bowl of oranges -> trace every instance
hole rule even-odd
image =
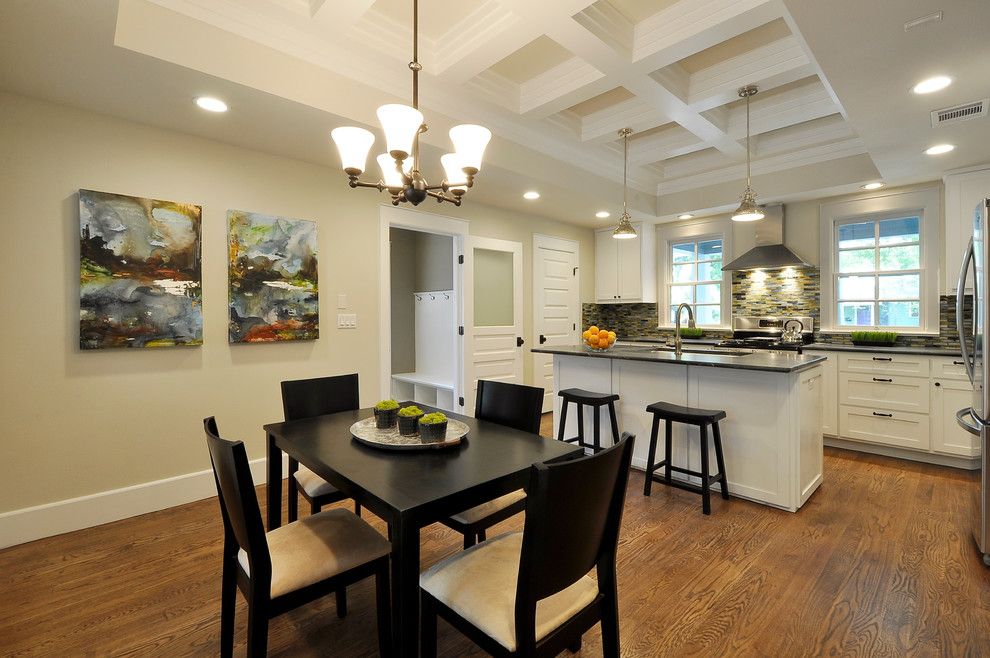
[[[609,350],[615,345],[616,339],[616,333],[593,325],[583,332],[582,337],[585,349],[595,352],[603,352]]]

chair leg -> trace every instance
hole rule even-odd
[[[221,622],[220,639],[221,645],[220,654],[222,658],[231,658],[233,654],[234,628],[237,586],[236,581],[236,573],[237,565],[236,552],[231,555],[225,555],[222,568],[221,601]],[[225,548],[225,553],[230,552]]]
[[[294,475],[298,470],[298,461],[290,457],[288,460],[287,500],[287,519],[289,523],[296,521],[298,517],[298,484]]]
[[[596,454],[601,451],[600,426],[600,406],[593,406],[593,439],[594,453]]]
[[[247,652],[248,658],[264,658],[267,654],[268,627],[269,621],[268,601],[257,597],[250,597],[248,605]]]
[[[321,510],[321,506],[315,502],[311,502],[310,507],[310,514],[313,515],[318,514]]]
[[[347,602],[346,587],[341,587],[335,591],[336,598],[337,618],[345,618],[347,614]]]
[[[612,446],[618,443],[620,438],[615,407],[613,402],[609,402],[608,407],[613,441]]]
[[[707,425],[703,424],[700,427],[701,455],[701,486],[703,505],[703,513],[708,516],[711,512],[709,472],[709,459],[708,438]]]
[[[582,648],[582,639],[580,636],[576,641],[572,642],[567,648],[569,652],[574,653],[579,653]]]
[[[420,654],[422,658],[436,658],[437,654],[437,613],[430,596],[421,591],[421,639]]]
[[[652,487],[652,476],[655,469],[656,446],[658,440],[660,417],[659,415],[654,415],[653,419],[649,450],[646,468],[646,474],[644,486],[644,496],[650,496]]]
[[[465,531],[464,536],[463,547],[465,550],[475,545],[476,541],[476,537],[475,533],[469,531]]]
[[[561,406],[561,411],[559,419],[558,433],[557,437],[558,441],[564,441],[565,437],[565,430],[568,406],[569,404],[568,400],[564,399]]]
[[[584,420],[583,417],[583,411],[584,405],[580,403],[577,403],[578,429],[578,444],[582,447],[584,447],[585,443]]]
[[[665,480],[668,484],[671,482],[672,448],[672,421],[668,419],[665,422],[665,474],[664,472]]]
[[[721,494],[723,499],[728,500],[729,496],[725,466],[719,425],[717,421],[713,424],[714,446],[721,484]]]
[[[620,652],[618,603],[615,567],[615,556],[613,552],[609,562],[610,566],[603,568],[600,562],[598,571],[600,583],[599,588],[603,595],[601,623],[603,658],[619,658]]]
[[[354,506],[354,510],[356,515],[360,517],[361,515],[361,511],[362,509],[360,503],[356,502],[355,500]]]
[[[387,558],[381,561],[381,565],[375,575],[377,624],[378,630],[379,654],[384,658],[392,655],[391,647],[392,643],[391,620],[389,562]]]
[[[482,529],[477,533],[478,543],[486,541],[487,537],[486,536],[486,529]]]

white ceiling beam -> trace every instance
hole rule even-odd
[[[629,149],[629,161],[631,165],[638,166],[647,165],[671,158],[695,152],[707,148],[707,144],[701,142],[693,135],[679,126],[673,126],[666,129],[647,136],[631,138]]]
[[[348,0],[344,2],[332,0],[309,0],[310,15],[313,20],[335,30],[345,29],[353,24],[371,8],[376,0]]]
[[[755,135],[806,122],[840,112],[840,108],[836,106],[828,92],[818,80],[814,79],[803,85],[777,93],[755,96],[751,101],[751,132]],[[746,121],[745,106],[740,103],[729,111],[725,126],[728,134],[739,141],[746,138]]]
[[[580,58],[575,57],[519,85],[520,102],[519,107],[521,113],[530,118],[542,118],[561,111],[612,89],[614,85],[604,74]]]
[[[837,113],[826,117],[760,135],[754,146],[754,156],[759,157],[772,154],[802,149],[826,143],[850,139],[856,137],[855,130]]]
[[[635,29],[635,25],[630,21],[607,0],[597,2],[576,15],[573,18],[589,32],[611,47],[615,51],[631,59]]]
[[[466,82],[465,86],[475,92],[482,99],[518,114],[520,110],[520,86],[513,81],[493,71],[488,69]]]

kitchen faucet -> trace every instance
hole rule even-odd
[[[695,321],[692,307],[686,303],[681,303],[677,308],[675,315],[675,336],[674,341],[675,355],[679,357],[682,353],[682,339],[680,334],[681,322],[681,313],[682,309],[686,309],[688,312],[688,328],[695,328]]]

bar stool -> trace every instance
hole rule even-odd
[[[559,391],[558,395],[563,398],[558,435],[558,441],[575,443],[582,447],[591,449],[596,453],[603,449],[600,442],[600,407],[607,405],[610,417],[613,440],[613,446],[620,439],[614,403],[620,399],[618,395],[593,392],[575,388],[571,388]],[[568,405],[573,402],[577,405],[578,423],[578,433],[576,437],[564,439]],[[593,410],[593,443],[589,444],[585,440],[583,418],[583,409],[585,405],[591,406]]]
[[[710,486],[714,483],[720,483],[722,498],[727,500],[729,497],[718,421],[726,418],[726,411],[698,409],[661,402],[655,402],[645,409],[653,415],[653,422],[644,489],[644,495],[649,497],[653,481],[701,494],[703,502],[703,513],[708,516],[711,510],[710,499]],[[679,422],[698,426],[700,431],[702,471],[698,472],[672,465],[671,461],[672,441],[672,422]],[[660,420],[665,420],[665,459],[654,464]],[[709,424],[712,428],[715,452],[718,469],[717,475],[709,475],[708,429]],[[701,486],[671,479],[672,471],[701,478]],[[661,467],[665,468],[663,479],[653,473]]]

